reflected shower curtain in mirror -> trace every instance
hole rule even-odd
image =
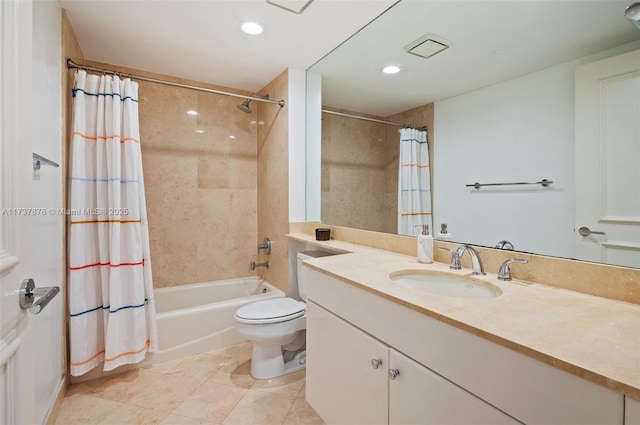
[[[398,193],[398,235],[417,236],[421,231],[419,225],[428,224],[431,233],[433,232],[432,219],[429,155],[426,131],[405,128],[400,131],[400,143]]]
[[[148,228],[141,155],[138,114],[138,85],[129,79],[121,80],[118,76],[90,75],[81,70],[75,74],[73,118],[73,132],[71,146],[69,234],[70,370],[74,377],[83,374],[104,362],[104,370],[111,370],[118,366],[141,361],[147,352],[157,350],[157,333],[150,258]]]

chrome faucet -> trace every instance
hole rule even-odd
[[[509,265],[513,263],[528,263],[528,260],[524,259],[513,258],[506,261],[500,266],[497,278],[503,281],[511,281],[512,279],[510,273],[510,269]]]
[[[509,250],[514,250],[514,247],[512,243],[507,240],[503,240],[497,243],[495,247],[496,249]]]
[[[465,251],[469,251],[471,257],[472,265],[472,275],[485,275],[482,264],[477,251],[471,246],[466,244],[463,244],[455,251],[443,247],[439,247],[439,249],[451,252],[451,258],[450,269],[457,270],[461,270],[460,261]]]
[[[251,262],[250,263],[250,270],[253,271],[258,267],[266,267],[268,270],[269,266],[269,261],[267,261],[263,263],[257,263],[253,261]]]
[[[448,248],[444,247],[438,247],[439,250],[446,251],[450,253],[451,255],[450,269],[456,270],[460,270],[461,269],[460,262],[460,258],[456,252]]]
[[[462,244],[456,251],[459,260],[467,250],[470,254],[472,263],[472,275],[485,275],[482,264],[477,251],[471,246],[466,244]]]

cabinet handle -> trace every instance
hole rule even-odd
[[[395,380],[398,376],[400,373],[398,369],[389,369],[388,371],[390,379]]]
[[[375,359],[375,358],[371,360],[371,365],[374,369],[378,369],[379,366],[382,365],[382,360],[380,359]]]

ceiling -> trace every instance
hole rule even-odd
[[[249,91],[258,91],[288,67],[305,70],[392,5],[397,0],[315,0],[299,15],[270,4],[263,0],[143,0],[57,0],[66,11],[84,54],[87,59]],[[246,21],[255,21],[264,25],[264,32],[258,36],[246,35],[239,27]]]
[[[640,40],[640,31],[624,17],[624,10],[632,0],[619,0],[469,1],[457,1],[403,0],[310,69],[322,76],[323,105],[385,117],[411,108],[451,97],[631,42]],[[406,53],[404,47],[428,33],[435,34],[449,41],[451,47],[427,59]],[[402,72],[394,75],[384,75],[381,71],[383,67],[391,64],[399,66]]]
[[[418,106],[464,93],[640,39],[640,31],[624,18],[623,11],[631,0],[537,0],[468,1],[456,0],[315,0],[299,15],[270,4],[265,0],[58,0],[67,13],[84,54],[87,59],[250,91],[258,91],[287,68],[307,69],[316,63],[311,70],[323,76],[323,104],[384,117]],[[404,47],[429,32],[450,41],[450,47],[428,60],[406,53]],[[266,29],[260,36],[244,35],[239,26],[249,20],[260,22]],[[395,75],[383,75],[380,70],[389,63],[400,66],[401,72]]]

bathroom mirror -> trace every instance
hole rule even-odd
[[[446,222],[453,241],[492,247],[506,238],[519,251],[636,267],[640,267],[640,176],[637,163],[640,152],[640,132],[633,125],[626,130],[625,154],[614,155],[615,146],[595,160],[598,167],[632,171],[606,176],[603,208],[613,209],[591,221],[577,222],[576,212],[593,182],[575,178],[585,173],[583,133],[598,133],[598,128],[575,123],[585,117],[583,74],[593,75],[593,64],[626,55],[640,67],[640,60],[630,52],[640,51],[640,30],[624,17],[627,1],[400,1],[308,70],[307,220],[374,231],[396,233],[398,127],[330,114],[330,111],[417,126],[427,125],[431,165],[434,234]],[[640,73],[627,72],[624,84],[615,86],[618,94],[630,103],[623,107],[607,105],[607,115],[631,123],[640,121]],[[466,187],[475,183],[535,183],[547,178],[554,184]],[[596,233],[613,221],[627,225],[623,229],[602,237]],[[397,65],[401,71],[391,76],[381,72],[386,65]],[[582,237],[577,231],[583,226],[593,233]],[[406,51],[419,44],[418,52],[427,58]],[[619,247],[611,244],[623,237],[627,239]]]

